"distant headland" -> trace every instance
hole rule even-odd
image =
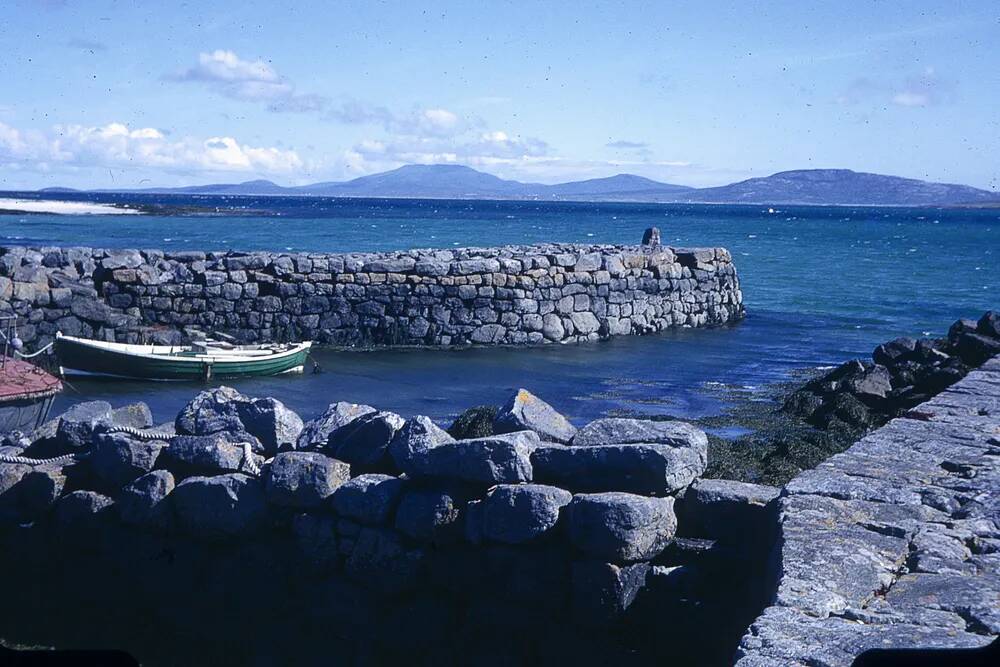
[[[631,174],[556,184],[527,183],[504,179],[461,165],[408,165],[389,171],[342,182],[324,182],[300,186],[281,186],[265,179],[232,184],[216,184],[169,188],[154,187],[126,190],[99,190],[161,194],[278,195],[388,198],[479,199],[559,201],[739,204],[785,204],[901,206],[973,206],[1000,205],[1000,192],[985,190],[963,185],[941,183],[841,169],[814,169],[787,171],[717,187],[699,188],[663,183]],[[69,188],[47,188],[39,191],[48,194],[79,192]]]

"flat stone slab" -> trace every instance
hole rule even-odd
[[[779,533],[775,551],[778,579],[774,603],[757,618],[741,641],[736,664],[745,667],[797,664],[850,665],[859,654],[871,648],[971,648],[989,645],[1000,633],[1000,377],[1000,359],[994,358],[943,392],[788,483],[779,502]]]

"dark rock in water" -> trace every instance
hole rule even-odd
[[[378,528],[364,527],[358,534],[353,548],[345,563],[345,572],[354,579],[386,594],[397,594],[418,586],[425,559],[424,551],[406,547],[392,530]]]
[[[977,321],[976,330],[979,334],[991,337],[996,339],[1000,339],[1000,312],[994,311],[988,311]]]
[[[146,429],[153,426],[153,417],[149,406],[143,402],[137,402],[113,410],[111,415],[112,423],[116,426],[122,426],[140,429]]]
[[[650,568],[649,563],[639,563],[623,566],[599,561],[585,560],[572,563],[572,610],[574,619],[586,627],[601,627],[617,618],[630,607],[637,595],[645,587]]]
[[[765,540],[768,522],[767,506],[780,495],[780,488],[720,479],[701,479],[696,481],[686,490],[678,512],[682,527],[691,534],[723,541],[735,541],[743,544],[747,539]]]
[[[888,392],[892,389],[890,372],[883,365],[875,365],[861,373],[850,377],[847,382],[850,391],[864,400],[884,399]]]
[[[380,471],[393,468],[388,454],[389,444],[398,431],[403,427],[405,420],[400,416],[391,412],[377,412],[358,417],[330,434],[324,451],[330,455],[344,461],[361,470]]]
[[[908,337],[902,337],[880,345],[875,349],[872,356],[875,363],[886,366],[890,366],[904,358],[915,350],[917,343],[916,339]]]
[[[340,557],[338,546],[336,526],[337,519],[327,516],[312,514],[298,514],[292,519],[291,530],[296,542],[303,554],[311,564],[321,568],[326,568],[336,565]]]
[[[499,411],[497,406],[477,406],[468,409],[458,416],[448,429],[448,433],[455,439],[472,439],[486,437],[494,435],[493,424]]]
[[[350,478],[350,465],[315,452],[304,452],[294,451],[280,453],[270,462],[265,479],[265,487],[267,499],[270,503],[281,506],[302,509],[308,509],[318,507],[339,487]]]
[[[494,433],[501,434],[527,430],[535,432],[543,440],[565,444],[570,442],[576,434],[576,430],[567,419],[548,404],[525,389],[519,389],[500,409],[493,425]]]
[[[405,470],[412,466],[414,457],[424,455],[426,451],[438,445],[456,441],[451,435],[436,425],[428,416],[415,416],[405,422],[402,428],[397,431],[389,445],[389,452],[398,470]]]
[[[441,444],[413,457],[403,472],[413,477],[432,477],[490,485],[504,483],[528,482],[532,480],[531,452],[539,445],[538,435],[530,431],[520,432],[477,439],[463,440]]]
[[[403,481],[396,477],[382,474],[362,474],[348,481],[335,490],[330,499],[333,509],[341,516],[355,520],[362,524],[381,525],[389,521],[398,503],[403,487]]]
[[[919,390],[925,392],[932,394],[939,393],[964,377],[968,373],[968,368],[956,360],[955,364],[942,365],[934,368],[921,379],[918,386]]]
[[[956,352],[967,365],[978,366],[994,356],[1000,353],[1000,340],[976,333],[965,333],[960,336],[955,345]]]
[[[862,402],[852,394],[842,393],[836,395],[824,404],[823,408],[815,413],[809,421],[814,424],[828,427],[834,419],[855,428],[869,428],[877,423],[875,416],[866,404]]]
[[[55,507],[55,517],[57,524],[62,528],[72,528],[81,529],[94,526],[98,520],[98,515],[104,514],[111,508],[114,503],[112,499],[104,495],[92,491],[76,490],[60,498]]]
[[[462,532],[460,520],[461,513],[458,502],[451,494],[434,491],[412,491],[404,494],[400,500],[396,513],[395,528],[401,533],[413,539],[428,542],[454,541],[461,537]]]
[[[963,333],[976,333],[978,324],[976,320],[962,318],[958,320],[950,326],[948,333],[948,340],[953,347]]]
[[[603,418],[594,421],[581,428],[572,441],[572,446],[590,446],[616,444],[656,443],[679,447],[689,447],[702,452],[707,451],[707,437],[704,432],[687,423],[678,421],[660,421],[625,418]]]
[[[300,417],[277,400],[272,398],[252,399],[230,387],[223,386],[199,393],[178,415],[175,424],[177,433],[187,435],[207,435],[220,432],[248,432],[259,441],[254,443],[255,451],[272,455],[284,447],[294,447],[304,425]]]
[[[560,516],[560,510],[572,500],[572,493],[555,487],[535,484],[523,485],[500,485],[492,489],[481,504],[481,527],[478,532],[483,539],[510,544],[519,544],[535,538],[556,526]]]
[[[581,447],[544,444],[535,449],[531,457],[535,482],[551,484],[577,492],[623,491],[642,494],[664,495],[684,488],[705,471],[708,455],[696,448],[674,447],[663,444],[641,444],[601,445]]]
[[[88,462],[92,471],[101,483],[102,487],[115,492],[125,485],[153,469],[162,450],[167,446],[164,441],[147,441],[139,440],[122,433],[103,433],[95,436],[92,450]]]
[[[140,477],[124,488],[117,498],[116,506],[121,520],[128,524],[152,527],[166,527],[171,517],[168,504],[164,501],[175,488],[174,476],[167,470],[155,470]]]
[[[781,409],[788,413],[796,415],[806,421],[810,421],[814,414],[822,408],[823,404],[823,399],[807,389],[804,389],[794,392],[786,399]]]
[[[645,230],[642,237],[641,244],[645,246],[659,246],[661,243],[661,237],[660,230],[656,227],[650,227]]]
[[[264,525],[267,515],[264,489],[260,481],[239,472],[211,477],[191,477],[178,484],[173,492],[169,495],[180,527],[195,536],[211,540],[220,540],[245,536],[256,531]]]
[[[375,408],[365,405],[346,402],[337,402],[329,406],[319,417],[306,423],[297,440],[297,449],[311,449],[324,447],[331,433],[359,417],[376,412]]]
[[[91,401],[73,405],[60,417],[56,435],[62,445],[72,448],[84,448],[90,445],[93,432],[112,425],[112,406],[105,401]]]
[[[603,561],[625,563],[651,559],[660,553],[667,545],[675,534],[677,523],[673,508],[675,498],[649,498],[626,493],[612,493],[584,494],[576,495],[566,509],[570,541],[579,549]]]
[[[167,466],[174,472],[183,476],[197,472],[212,474],[222,472],[235,472],[252,470],[245,458],[247,452],[244,443],[251,443],[251,450],[260,449],[253,446],[255,439],[245,433],[216,432],[210,435],[196,436],[175,436],[170,442],[169,446],[162,450],[161,454]],[[264,458],[250,451],[251,455],[258,466],[263,463]]]

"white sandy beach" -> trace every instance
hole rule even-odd
[[[0,197],[0,210],[15,211],[20,211],[28,213],[42,213],[75,215],[84,214],[138,214],[140,211],[102,203],[50,200],[17,199]]]

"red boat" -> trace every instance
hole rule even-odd
[[[12,316],[0,320],[6,320],[4,330],[0,330],[0,341],[2,345],[0,352],[0,435],[16,431],[23,433],[29,433],[43,423],[47,417],[55,397],[62,389],[62,384],[59,379],[31,363],[13,356],[30,357],[21,353],[22,344],[16,335]]]

